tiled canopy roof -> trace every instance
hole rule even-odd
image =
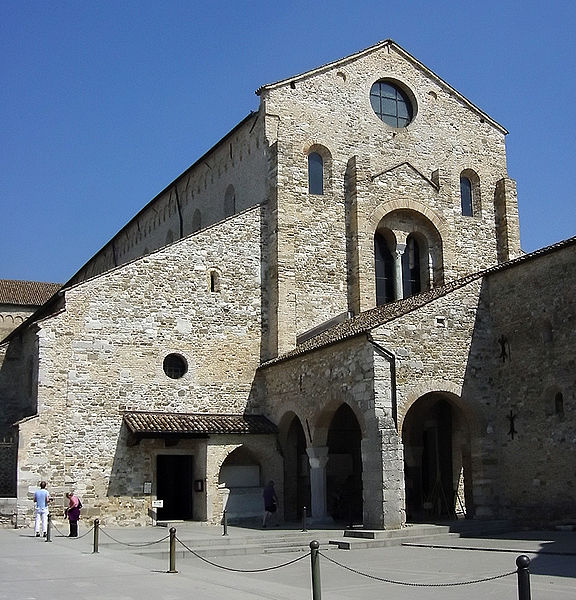
[[[132,434],[142,437],[152,437],[163,434],[176,434],[192,436],[203,436],[211,434],[273,434],[278,432],[277,427],[263,415],[237,415],[185,413],[151,412],[135,411],[123,413],[124,421]]]
[[[0,279],[0,304],[10,304],[17,305],[38,306],[42,305],[61,288],[61,284],[55,283],[48,283],[32,281],[10,280]]]

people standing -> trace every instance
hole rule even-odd
[[[82,506],[80,499],[72,492],[66,493],[66,497],[69,501],[69,506],[65,510],[65,516],[68,517],[70,530],[69,537],[78,537],[78,522],[80,515],[80,510]]]
[[[47,536],[49,508],[48,507],[51,500],[50,494],[46,488],[46,481],[40,481],[40,489],[35,492],[34,497],[34,501],[36,506],[35,513],[35,533],[36,537],[40,537],[40,532],[42,531],[43,538]]]
[[[274,481],[269,481],[267,485],[264,487],[263,492],[264,505],[265,509],[262,526],[262,527],[266,529],[267,523],[272,516],[276,513],[278,504],[278,499],[274,487]]]

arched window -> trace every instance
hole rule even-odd
[[[395,294],[394,260],[386,240],[381,234],[376,233],[374,240],[375,272],[376,284],[376,301],[377,305],[381,305],[392,302],[396,299]]]
[[[220,291],[220,275],[217,270],[214,270],[210,271],[210,292],[215,293],[219,293]]]
[[[421,280],[421,265],[420,246],[414,235],[410,234],[407,239],[406,248],[402,256],[403,293],[403,297],[406,298],[417,294],[422,291]]]
[[[225,193],[224,204],[224,212],[226,217],[233,215],[236,211],[236,204],[235,191],[234,186],[230,184],[227,188]]]
[[[322,195],[324,192],[324,165],[322,156],[315,152],[313,152],[308,155],[308,171],[309,193],[316,195]]]
[[[473,205],[473,189],[471,180],[466,176],[461,175],[460,180],[461,209],[462,216],[473,216],[474,212]]]

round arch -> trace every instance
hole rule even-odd
[[[457,386],[443,384],[441,389],[420,389],[422,393],[414,392],[399,415],[399,429],[404,449],[404,467],[407,519],[413,521],[419,521],[440,518],[455,518],[459,513],[470,517],[474,511],[473,486],[473,448],[479,428],[479,418],[455,391]]]

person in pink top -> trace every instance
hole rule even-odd
[[[69,521],[70,530],[69,537],[78,537],[78,522],[80,515],[80,510],[82,507],[81,501],[79,499],[73,492],[66,493],[66,497],[69,501],[69,506],[65,510],[65,515]]]

